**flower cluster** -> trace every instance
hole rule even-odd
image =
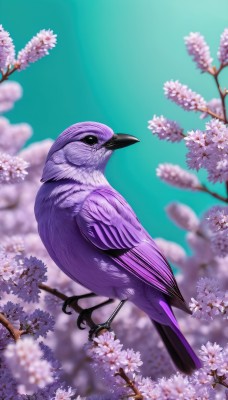
[[[175,186],[180,188],[194,190],[198,190],[200,186],[200,183],[197,177],[191,173],[183,169],[177,165],[169,164],[170,163],[166,163],[164,164],[160,164],[157,169],[156,172],[158,177],[165,182],[173,186]]]
[[[16,82],[3,82],[0,86],[0,113],[6,112],[7,111],[13,108],[15,102],[21,98],[22,96],[22,90],[21,85]]]
[[[52,30],[41,30],[38,34],[31,39],[25,47],[25,48],[18,53],[17,61],[16,62],[19,70],[22,70],[28,67],[30,63],[32,63],[49,54],[49,50],[56,46],[56,36],[53,32]]]
[[[213,319],[217,315],[221,314],[225,318],[227,319],[228,303],[228,296],[226,299],[226,294],[221,291],[217,281],[207,278],[201,278],[197,284],[197,299],[191,298],[190,309],[192,310],[193,314],[196,318],[208,320]]]
[[[157,117],[159,116],[154,116],[152,120],[149,121],[149,125],[148,128],[161,139],[173,142],[178,142],[182,140],[184,136],[183,131],[183,130],[176,121],[169,120],[163,116]]]
[[[198,68],[202,70],[203,71],[207,71],[211,66],[212,59],[210,55],[210,51],[209,47],[205,41],[204,37],[199,33],[195,32],[191,32],[189,35],[184,38],[187,50],[190,56],[192,56]]]
[[[208,178],[213,182],[222,182],[228,180],[228,165],[223,169],[224,162],[226,164],[228,156],[228,129],[224,123],[216,119],[213,119],[206,124],[206,130],[204,131],[197,130],[188,132],[188,135],[185,139],[188,150],[187,158],[187,162],[190,168],[198,170],[201,168],[205,168],[208,172]]]
[[[138,371],[142,363],[139,352],[134,352],[132,349],[122,350],[123,345],[121,344],[119,340],[115,338],[115,333],[107,331],[94,339],[95,344],[91,349],[90,353],[96,361],[106,369],[111,370],[114,374],[119,371],[120,368],[123,368],[126,373],[130,372],[132,373]]]
[[[28,166],[28,163],[21,158],[19,157],[13,157],[6,153],[0,153],[0,183],[15,183],[25,179],[27,172],[26,170]]]
[[[189,231],[195,231],[198,229],[199,225],[199,220],[193,210],[189,207],[187,205],[176,202],[174,202],[169,204],[166,208],[166,210],[167,214],[174,223],[181,228],[186,230]]]
[[[226,28],[222,34],[221,36],[220,45],[218,52],[218,58],[222,65],[224,65],[228,63],[228,28]]]
[[[0,69],[2,69],[6,68],[10,65],[13,64],[15,56],[15,51],[13,42],[8,32],[4,30],[3,26],[1,24],[0,27]]]
[[[9,33],[0,24],[0,68],[2,76],[1,82],[7,79],[11,74],[17,70],[21,71],[28,67],[31,63],[35,62],[45,56],[49,54],[49,50],[55,47],[57,41],[56,36],[51,29],[47,30],[44,29],[37,33],[18,54],[17,59],[15,53],[15,49],[12,38],[11,38]],[[20,93],[18,93],[18,88],[14,87],[9,83],[9,89],[7,94],[10,98],[11,101],[5,101],[2,105],[2,107],[0,102],[0,112],[6,111],[12,108],[15,97],[19,96],[20,98]],[[2,90],[4,91],[4,87]]]
[[[15,379],[23,383],[23,387],[20,389],[22,393],[32,394],[39,388],[43,388],[47,385],[53,382],[52,369],[51,364],[47,361],[43,359],[42,351],[37,343],[30,337],[25,337],[17,342],[8,345],[5,352],[5,357],[11,371]]]
[[[201,111],[206,109],[206,102],[201,95],[198,94],[190,89],[185,85],[181,84],[179,81],[175,81],[171,80],[172,81],[167,81],[164,85],[164,92],[166,97],[177,104],[185,110],[188,111]]]

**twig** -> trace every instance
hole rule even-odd
[[[10,70],[8,68],[7,71],[4,73],[2,70],[2,78],[0,79],[0,83],[1,83],[6,80],[7,80],[9,76],[13,74],[18,68],[20,66],[16,65]]]
[[[220,195],[217,193],[212,191],[207,187],[204,185],[200,186],[198,186],[197,189],[199,191],[201,191],[209,194],[215,198],[226,203],[228,203],[228,198],[224,198],[226,197]]]
[[[132,397],[136,400],[143,400],[143,396],[140,392],[139,390],[134,383],[126,374],[123,369],[124,368],[120,368],[118,372],[114,374],[116,375],[114,376],[119,376],[126,382],[127,386],[131,388],[133,392],[133,394],[128,397]]]
[[[27,332],[23,330],[20,330],[14,327],[10,321],[1,313],[0,314],[0,323],[8,330],[10,334],[13,338],[15,341],[15,342],[19,340],[21,336],[22,335]]]
[[[226,122],[224,117],[222,117],[217,114],[213,112],[207,107],[205,108],[197,108],[198,111],[206,113],[214,118],[215,118],[223,122]]]
[[[52,288],[47,285],[41,283],[38,285],[40,289],[48,293],[53,295],[58,298],[64,301],[68,299],[68,296],[67,296],[61,292],[54,288]],[[77,303],[73,303],[69,305],[76,313],[80,314],[83,310]],[[86,316],[85,315],[84,319],[89,327],[92,328],[94,327],[94,323],[91,318],[92,317]]]

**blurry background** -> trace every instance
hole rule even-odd
[[[49,137],[54,138],[68,126],[76,122],[90,120],[102,122],[112,127],[117,132],[133,134],[141,140],[140,144],[116,152],[109,164],[107,174],[111,184],[123,194],[134,208],[140,220],[154,237],[160,236],[184,244],[184,233],[169,221],[165,215],[164,206],[175,199],[188,204],[198,213],[216,202],[207,195],[178,190],[160,182],[156,175],[155,170],[158,164],[164,162],[177,163],[185,167],[185,149],[183,144],[171,144],[160,141],[147,130],[147,122],[155,114],[175,119],[187,130],[203,128],[205,121],[201,121],[198,114],[187,113],[165,99],[163,92],[163,82],[172,79],[178,79],[200,93],[208,100],[214,97],[218,97],[211,77],[198,71],[186,52],[183,37],[192,31],[202,32],[209,44],[215,61],[221,33],[228,24],[227,17],[228,5],[227,0],[214,1],[208,0],[185,2],[181,0],[162,0],[158,2],[151,0],[40,0],[36,2],[29,0],[0,0],[0,21],[13,37],[18,52],[40,29],[53,29],[58,36],[58,44],[49,56],[32,65],[25,71],[15,73],[11,79],[19,81],[24,89],[24,95],[21,101],[17,103],[14,110],[6,114],[12,123],[27,122],[34,128],[33,142]],[[228,81],[225,71],[222,76],[223,83]],[[218,192],[224,193],[223,186],[217,185]],[[201,173],[201,177],[204,182],[206,177]]]

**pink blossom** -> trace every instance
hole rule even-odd
[[[228,239],[227,241],[228,235],[228,230],[226,229],[227,230],[220,231],[212,236],[211,242],[213,251],[214,251],[214,254],[220,257],[226,257],[228,254]]]
[[[30,63],[32,63],[49,54],[49,50],[56,46],[56,36],[58,36],[54,34],[52,30],[41,30],[37,35],[32,38],[25,47],[25,48],[21,50],[18,54],[17,61],[16,61],[19,70],[22,70],[28,67]]]
[[[168,119],[163,116],[159,117],[155,115],[152,120],[149,121],[149,125],[148,128],[161,139],[173,142],[178,142],[182,140],[184,136],[183,131],[183,130],[179,125],[177,122]]]
[[[222,65],[226,65],[224,64],[228,63],[228,28],[226,28],[223,32],[221,36],[219,49],[218,52],[218,58]]]
[[[13,42],[8,32],[4,30],[3,26],[1,24],[0,26],[0,69],[5,69],[6,67],[14,62],[15,53],[14,46]]]
[[[210,54],[210,50],[204,38],[200,33],[196,32],[191,32],[189,35],[184,38],[187,50],[190,56],[192,56],[198,68],[202,70],[203,71],[207,71],[210,67],[213,59],[211,58]]]
[[[12,183],[19,182],[22,180],[24,180],[26,175],[27,175],[27,171],[26,170],[28,166],[28,163],[21,158],[19,157],[12,157],[9,155],[5,153],[0,153],[0,183]]]
[[[55,397],[51,400],[71,400],[73,395],[75,395],[75,390],[73,390],[70,386],[68,389],[64,389],[60,388],[56,390]],[[80,400],[80,396],[75,400]]]
[[[227,230],[227,234],[228,232],[228,207],[217,206],[213,206],[210,210],[209,209],[205,215],[205,219],[209,222],[208,223],[210,230],[215,233],[219,231]]]
[[[189,207],[187,205],[176,202],[174,202],[169,204],[166,208],[166,212],[169,217],[175,224],[183,229],[190,231],[195,231],[198,229],[199,225],[199,220],[193,210]]]
[[[4,117],[0,117],[0,149],[2,152],[6,152],[10,154],[11,155],[15,155],[24,145],[27,140],[31,137],[32,133],[32,129],[30,125],[25,123],[15,124],[10,124],[8,120]]]
[[[227,301],[226,294],[221,291],[217,281],[213,279],[205,278],[201,278],[197,284],[197,299],[192,298],[189,306],[193,313],[193,316],[199,319],[204,320],[210,320],[219,314],[227,318],[228,303]]]
[[[39,388],[43,388],[53,382],[52,372],[51,364],[47,361],[42,359],[43,355],[41,350],[38,344],[30,337],[26,337],[14,343],[8,345],[5,352],[5,357],[8,365],[13,375],[18,382],[23,384],[25,394],[32,394]]]
[[[206,130],[204,131],[197,130],[188,132],[188,136],[185,138],[187,147],[189,151],[187,154],[187,162],[190,168],[198,170],[201,168],[205,168],[208,172],[208,177],[212,182],[225,181],[228,179],[228,164],[227,160],[228,154],[228,129],[225,124],[218,120],[213,119],[206,124]]]
[[[199,181],[197,177],[191,173],[183,169],[177,165],[165,163],[166,164],[160,164],[157,169],[156,172],[158,177],[165,182],[173,186],[174,186],[185,189],[196,190],[201,186]]]
[[[16,82],[10,81],[2,82],[0,86],[0,113],[7,111],[13,108],[15,101],[19,100],[22,96],[22,88],[20,84]]]
[[[179,81],[174,81],[170,80],[172,81],[167,81],[164,85],[164,92],[167,98],[174,102],[185,110],[190,111],[192,110],[199,111],[206,108],[206,103],[202,96],[194,92],[185,85],[181,84]]]

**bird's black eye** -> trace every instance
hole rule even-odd
[[[86,136],[79,141],[81,141],[91,146],[99,142],[98,141],[98,140],[96,136],[92,135],[87,135],[89,136]]]

